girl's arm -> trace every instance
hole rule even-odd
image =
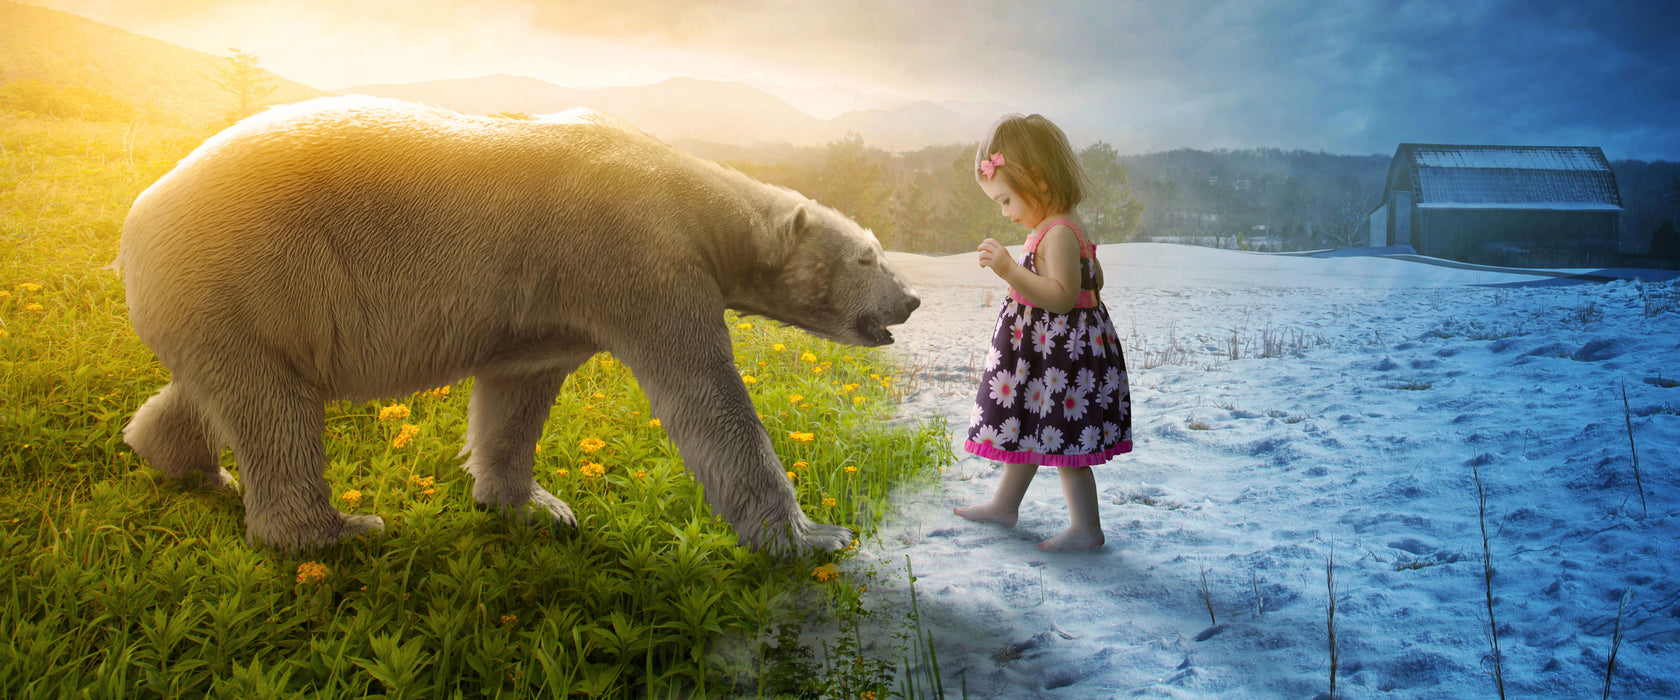
[[[980,245],[980,264],[991,269],[1030,303],[1055,313],[1066,313],[1072,310],[1080,291],[1080,262],[1077,238],[1070,228],[1064,225],[1056,225],[1044,234],[1036,250],[1038,274],[1026,270],[1009,257],[1003,246],[993,239],[987,239]]]

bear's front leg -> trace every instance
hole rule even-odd
[[[781,555],[813,550],[830,552],[850,545],[854,533],[845,527],[813,523],[801,509],[795,492],[735,368],[726,330],[719,322],[715,338],[710,328],[677,347],[639,347],[625,350],[621,356],[630,365],[687,466],[701,484],[712,511],[731,523],[743,545]]]
[[[516,376],[476,376],[470,403],[468,431],[461,455],[468,458],[462,467],[474,477],[473,497],[480,504],[510,513],[524,509],[526,517],[548,517],[559,527],[576,528],[576,518],[567,504],[538,485],[533,474],[535,448],[556,397],[568,374],[583,361],[567,362],[564,370]]]

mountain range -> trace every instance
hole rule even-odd
[[[270,104],[288,103],[330,94],[358,93],[416,101],[469,113],[489,114],[512,112],[539,115],[582,106],[613,114],[666,141],[700,141],[746,146],[762,144],[821,145],[855,132],[869,144],[892,151],[914,150],[931,145],[963,142],[977,137],[988,123],[927,101],[896,108],[849,112],[829,119],[817,118],[760,89],[743,83],[677,78],[645,86],[574,90],[530,77],[503,75],[397,84],[355,86],[330,92],[267,73],[277,88],[267,99]],[[0,0],[0,81],[36,79],[59,87],[88,87],[132,104],[146,117],[197,126],[223,123],[230,111],[228,93],[213,80],[227,58],[178,46],[65,12]]]
[[[334,92],[374,95],[427,103],[463,112],[487,114],[510,112],[539,115],[585,106],[617,116],[654,135],[669,140],[694,140],[743,145],[770,143],[816,146],[856,132],[868,143],[892,151],[914,150],[931,145],[959,143],[976,137],[987,124],[931,102],[917,102],[898,108],[848,112],[830,119],[819,119],[764,91],[742,83],[679,78],[639,87],[618,87],[588,90],[567,88],[526,76],[493,75],[484,77],[348,87]]]

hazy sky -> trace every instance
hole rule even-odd
[[[30,0],[200,50],[224,55],[230,46],[256,52],[275,73],[320,88],[510,73],[575,87],[645,84],[676,76],[751,82],[818,116],[923,99],[962,104],[987,119],[1005,111],[1041,112],[1062,124],[1077,143],[1103,139],[1125,152],[1194,148],[1273,146],[1343,153],[1392,153],[1398,142],[1601,145],[1611,158],[1680,159],[1680,2],[1563,2],[1555,0],[1382,2],[1171,1],[739,0],[708,2],[520,0]]]

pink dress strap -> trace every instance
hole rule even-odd
[[[1070,219],[1060,218],[1042,224],[1030,234],[1023,247],[1024,254],[1036,254],[1036,248],[1044,235],[1058,224],[1066,225],[1074,232],[1078,241],[1081,258],[1095,258],[1096,246],[1088,243],[1083,236],[1081,228]],[[1073,308],[1092,308],[1100,305],[1100,300],[1094,290],[1082,289],[1077,297]],[[1008,293],[1010,298],[1021,304],[1036,307],[1015,289],[1011,288]]]

